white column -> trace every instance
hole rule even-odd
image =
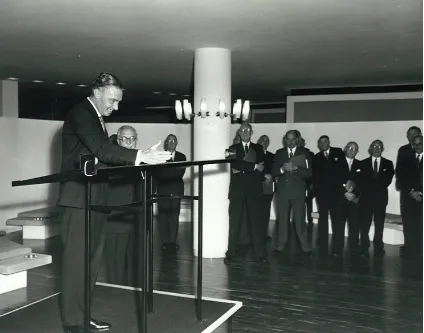
[[[0,80],[0,116],[7,117],[19,118],[18,97],[18,82],[9,80]]]
[[[216,116],[220,99],[224,99],[227,113],[231,112],[232,107],[231,92],[231,54],[228,49],[214,48],[204,48],[195,50],[194,83],[194,105],[193,110],[196,114],[200,109],[200,102],[202,98],[206,99],[207,108],[210,113],[208,117],[202,118],[196,115],[194,119],[194,134],[193,138],[194,152],[194,160],[223,159],[225,150],[230,146],[230,137],[231,121],[230,117],[220,118]],[[230,177],[228,164],[221,165],[210,165],[204,166],[203,191],[203,258],[224,258],[228,245],[228,223],[229,219],[228,212],[228,194]],[[198,255],[197,239],[198,213],[198,204],[195,200],[194,209],[194,255]],[[193,173],[194,183],[194,194],[198,194],[198,174],[196,168]]]

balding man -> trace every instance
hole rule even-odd
[[[360,161],[355,158],[359,148],[357,142],[349,142],[344,149],[345,157],[337,164],[335,178],[336,178],[335,195],[335,213],[336,223],[333,224],[337,227],[333,231],[332,255],[336,257],[342,257],[344,248],[344,239],[346,220],[348,223],[348,236],[349,252],[352,257],[358,254],[359,232],[359,213],[358,202],[360,194]]]
[[[394,174],[394,169],[393,162],[382,157],[384,146],[382,140],[374,140],[370,145],[368,150],[370,157],[361,161],[362,183],[362,195],[360,201],[361,231],[360,235],[361,251],[364,256],[369,256],[368,249],[370,245],[369,234],[370,227],[373,220],[375,229],[373,244],[374,244],[374,255],[381,258],[385,253],[384,249],[383,236],[385,218],[388,201],[388,188],[392,181]]]

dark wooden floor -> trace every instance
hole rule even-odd
[[[295,252],[287,258],[270,258],[269,266],[253,262],[248,251],[241,255],[238,261],[228,266],[223,263],[222,259],[203,259],[204,275],[204,296],[222,298],[242,301],[244,305],[234,318],[233,327],[234,332],[390,332],[422,332],[423,313],[422,260],[411,260],[399,258],[399,247],[386,245],[386,256],[382,259],[370,259],[357,262],[346,260],[341,262],[317,254],[313,259],[298,257]],[[177,256],[163,256],[156,245],[154,273],[155,277],[154,284],[155,289],[183,293],[194,294],[196,283],[196,264],[193,256],[190,252],[191,244],[191,223],[183,223],[180,229],[179,243],[181,247]],[[35,252],[50,253],[54,255],[54,263],[47,267],[43,267],[30,271],[28,288],[0,295],[0,314],[59,291],[58,287],[59,283],[60,246],[58,237],[47,241],[27,241],[23,243],[32,246]],[[105,272],[102,271],[98,280],[105,281]],[[227,332],[225,327],[217,332]]]

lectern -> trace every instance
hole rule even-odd
[[[234,152],[226,151],[226,159],[178,162],[151,165],[145,164],[138,166],[125,166],[100,168],[96,167],[94,156],[90,155],[81,156],[80,169],[36,178],[12,182],[12,187],[71,181],[79,181],[85,183],[85,273],[85,305],[84,328],[85,332],[89,333],[90,309],[90,274],[91,262],[90,258],[91,236],[91,212],[95,210],[108,211],[112,210],[133,213],[137,215],[137,224],[139,247],[142,269],[140,285],[141,290],[140,297],[140,307],[138,311],[141,324],[141,333],[147,333],[147,312],[153,312],[153,213],[152,203],[162,200],[171,200],[179,198],[198,200],[198,239],[196,316],[198,321],[202,321],[202,254],[203,230],[202,226],[203,188],[203,169],[204,165],[229,163],[235,156]],[[103,206],[91,204],[91,190],[92,182],[101,177],[102,180],[123,176],[129,172],[140,172],[142,179],[141,186],[143,187],[142,196],[138,201],[122,206]],[[171,195],[156,195],[152,193],[152,174],[161,169],[194,167],[198,166],[198,194],[177,196]]]

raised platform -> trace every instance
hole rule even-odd
[[[22,234],[23,239],[47,239],[55,236],[59,234],[60,230],[59,212],[58,207],[49,207],[22,212],[18,214],[18,217],[9,219],[5,222],[7,226],[17,226],[22,227],[23,235]]]
[[[403,229],[402,220],[399,215],[387,213],[386,216],[383,235],[383,242],[387,244],[394,245],[403,245],[404,243]],[[315,224],[318,224],[319,213],[314,211],[311,215]],[[375,230],[374,229],[374,224],[372,224],[370,230],[369,235],[371,240],[373,239]],[[345,236],[348,237],[348,228],[346,224],[345,231]],[[329,234],[332,234],[332,230],[331,223],[329,223]],[[331,217],[329,215],[329,221],[331,221]]]
[[[199,323],[196,318],[194,296],[160,291],[154,291],[154,313],[148,315],[148,333],[195,333],[199,332],[206,333],[212,332],[226,322],[231,322],[233,316],[242,306],[242,302],[210,298],[205,297],[203,301],[203,321]],[[95,290],[92,308],[92,317],[110,322],[112,326],[112,332],[139,333],[137,314],[137,301],[139,290],[129,287],[99,283]],[[8,312],[0,316],[0,325],[2,332],[10,332],[33,333],[35,328],[40,332],[61,332],[62,326],[58,303],[58,293],[50,296],[32,304]]]

